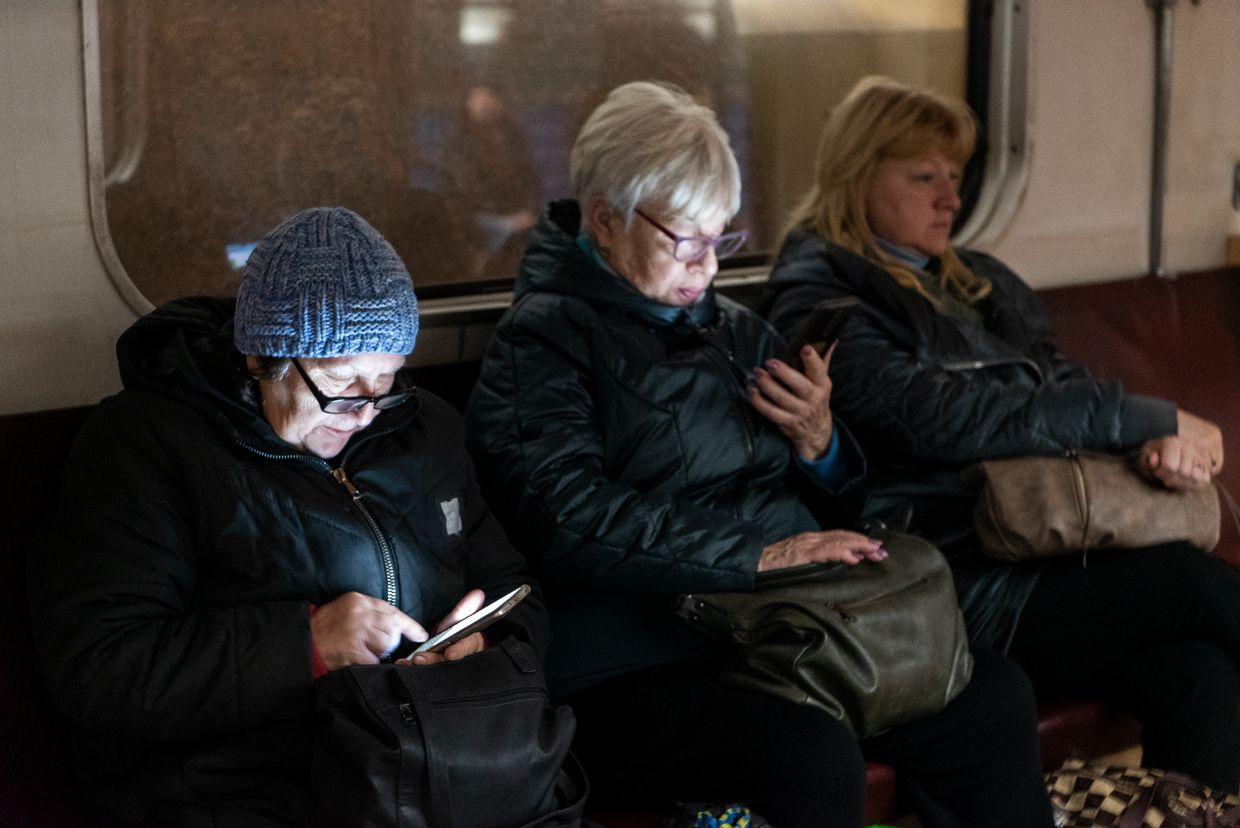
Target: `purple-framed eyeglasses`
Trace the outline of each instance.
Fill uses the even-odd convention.
[[[716,236],[681,236],[674,233],[656,221],[638,207],[633,211],[674,242],[673,257],[679,262],[693,262],[702,258],[713,247],[717,259],[722,259],[735,253],[745,244],[750,234],[746,229]]]

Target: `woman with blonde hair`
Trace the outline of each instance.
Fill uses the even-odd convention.
[[[772,273],[766,312],[778,329],[788,336],[816,303],[828,297],[857,296],[862,305],[845,329],[832,361],[833,406],[856,432],[871,462],[865,514],[938,543],[951,560],[972,643],[1006,652],[1026,668],[1039,694],[1101,697],[1142,719],[1146,765],[1183,770],[1220,789],[1235,791],[1240,776],[1240,573],[1182,542],[1141,549],[1090,551],[1088,568],[1073,556],[1029,564],[1002,564],[983,558],[971,524],[976,492],[959,474],[968,465],[996,457],[1059,454],[1069,449],[1133,455],[1144,472],[1170,488],[1201,488],[1223,467],[1220,429],[1166,401],[1126,392],[1118,382],[1097,379],[1055,350],[1045,309],[1032,290],[1013,272],[991,256],[949,245],[961,170],[975,146],[974,119],[964,103],[876,76],[862,80],[831,114],[822,137],[813,187],[796,211]]]

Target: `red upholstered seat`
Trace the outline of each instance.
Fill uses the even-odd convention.
[[[1187,409],[1219,424],[1233,452],[1221,479],[1232,492],[1240,495],[1240,458],[1235,437],[1240,436],[1240,341],[1235,322],[1240,319],[1240,269],[1185,275],[1171,283],[1145,278],[1043,291],[1055,321],[1062,350],[1104,376],[1120,377],[1131,390],[1175,399]],[[47,511],[66,452],[88,409],[0,416],[0,444],[5,447],[8,472],[0,479],[0,617],[0,730],[5,744],[0,753],[0,825],[55,827],[93,824],[75,788],[69,746],[71,742],[38,679],[25,606],[21,556],[32,531]],[[1062,702],[1042,708],[1040,728],[1045,765],[1052,768],[1070,756],[1094,756],[1123,749],[1137,742],[1137,723],[1094,702]],[[889,820],[901,812],[893,769],[873,764],[867,768],[867,816],[873,821]],[[468,392],[469,366],[449,366],[449,370],[425,369],[422,384],[441,391],[459,406]],[[659,813],[636,812],[592,814],[600,824],[622,828],[652,828],[659,824]],[[1240,532],[1226,519],[1218,554],[1234,563],[1240,562]],[[453,384],[442,388],[436,379],[450,379]]]

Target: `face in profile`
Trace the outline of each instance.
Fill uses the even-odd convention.
[[[866,200],[866,215],[871,229],[875,235],[891,243],[911,249],[928,256],[939,256],[947,249],[953,219],[961,204],[959,197],[960,166],[939,152],[907,159],[884,159],[878,163]]]
[[[277,435],[292,447],[326,459],[334,457],[340,453],[353,435],[368,426],[378,414],[373,404],[368,404],[353,413],[331,414],[323,412],[314,393],[298,371],[291,367],[281,380],[264,380],[260,382],[263,414]],[[398,370],[404,365],[405,357],[387,352],[321,359],[300,359],[301,366],[321,394],[328,397],[349,396],[378,396],[391,391]]]
[[[625,228],[622,216],[597,202],[591,219],[599,246],[606,249],[609,264],[644,295],[661,303],[682,307],[691,305],[703,296],[719,269],[713,241],[723,233],[727,220],[725,216],[708,217],[695,221],[666,215],[656,210],[643,208]],[[673,236],[681,237],[679,243]]]

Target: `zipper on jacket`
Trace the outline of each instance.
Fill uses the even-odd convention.
[[[702,326],[697,326],[696,331],[701,339],[707,346],[707,351],[713,353],[717,359],[722,357],[724,370],[733,380],[739,389],[742,397],[746,396],[747,389],[746,384],[748,375],[736,362],[733,354],[715,341],[709,328]],[[756,455],[756,447],[747,412],[742,412],[738,418],[741,422],[741,429],[745,438],[747,465],[753,465]]]
[[[1040,385],[1046,381],[1041,368],[1033,360],[1027,357],[1012,357],[1010,358],[997,358],[989,360],[969,360],[941,363],[942,369],[950,371],[967,371],[976,370],[1003,365],[1023,365],[1031,369],[1036,376]]]
[[[394,607],[399,607],[396,585],[395,565],[392,550],[380,526],[362,500],[363,495],[348,478],[342,466],[335,469],[324,459],[300,453],[288,453],[278,454],[254,447],[241,439],[239,435],[234,434],[234,441],[244,449],[262,458],[273,460],[289,460],[303,463],[328,472],[349,494],[354,504],[363,517],[377,545],[384,576],[384,593],[383,600]],[[381,436],[383,431],[367,437]]]
[[[343,466],[331,469],[332,477],[344,488],[367,523],[379,547],[384,574],[384,600],[392,606],[398,606],[396,598],[396,583],[394,555],[377,521],[366,506],[361,492],[348,477]]]

